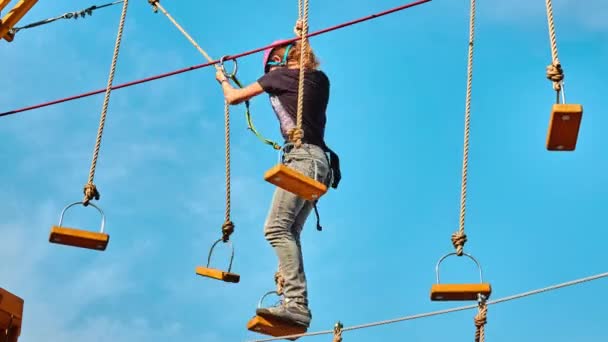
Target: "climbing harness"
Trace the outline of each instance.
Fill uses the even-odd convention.
[[[581,104],[566,104],[564,84],[564,75],[562,66],[558,56],[556,33],[553,16],[552,0],[546,0],[546,9],[547,15],[552,58],[552,63],[546,67],[547,77],[553,84],[553,88],[556,92],[556,102],[553,106],[551,112],[549,126],[546,139],[546,148],[550,151],[571,151],[575,150],[582,118],[583,108]]]
[[[472,256],[464,252],[464,246],[467,240],[465,232],[466,199],[467,189],[468,160],[469,150],[470,120],[472,89],[473,67],[474,42],[475,34],[475,23],[476,1],[470,0],[470,15],[469,28],[470,32],[468,46],[467,79],[467,84],[465,108],[464,149],[463,154],[462,175],[459,229],[451,236],[451,240],[456,252],[447,254],[440,259],[436,266],[436,271],[437,283],[432,285],[430,296],[431,300],[436,301],[465,301],[476,300],[482,296],[487,299],[491,293],[491,284],[483,282],[482,271],[479,262]],[[466,256],[475,262],[479,270],[480,278],[480,283],[476,284],[444,284],[440,283],[439,274],[439,267],[441,262],[450,255],[462,256]],[[483,342],[483,324],[476,325],[478,329],[476,335],[481,335],[481,340],[477,340]],[[485,325],[485,313],[482,320]]]
[[[12,41],[17,32],[22,31],[20,30],[28,29],[48,24],[54,22],[58,20],[67,19],[73,19],[86,18],[87,15],[92,16],[94,11],[100,9],[112,6],[123,3],[123,0],[120,0],[109,3],[97,6],[98,5],[93,5],[89,7],[82,10],[70,12],[65,13],[59,16],[38,21],[19,27],[14,27],[10,29],[6,37],[7,37]]]
[[[109,241],[109,235],[104,232],[105,221],[105,217],[102,210],[90,202],[92,199],[99,200],[100,194],[94,183],[94,178],[107,114],[111,91],[117,63],[128,6],[128,0],[124,0],[118,30],[115,46],[108,79],[107,85],[101,112],[101,116],[87,184],[83,188],[84,196],[83,201],[70,204],[62,211],[59,226],[52,226],[49,238],[49,242],[77,247],[99,250],[101,251],[105,250]],[[67,228],[61,227],[63,216],[66,210],[77,204],[81,204],[85,207],[91,205],[97,209],[102,215],[102,223],[101,232],[97,233],[82,230],[73,228]]]

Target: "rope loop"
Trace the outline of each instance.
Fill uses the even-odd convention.
[[[84,195],[83,204],[84,206],[88,206],[89,202],[94,199],[99,201],[100,195],[95,185],[92,183],[87,183],[84,187],[83,191]]]
[[[343,327],[342,323],[338,321],[334,326],[334,330],[333,342],[342,342],[342,332]]]
[[[474,319],[474,323],[476,327],[475,342],[484,342],[485,338],[485,326],[487,323],[487,305],[485,296],[479,294],[478,312]]]
[[[274,276],[274,280],[277,287],[277,288],[276,292],[278,296],[280,296],[284,294],[284,284],[285,282],[280,271],[277,271]]]
[[[562,67],[558,60],[553,62],[553,63],[547,66],[546,71],[546,78],[553,82],[553,89],[558,92],[562,90],[561,83],[564,79],[564,75]]]
[[[453,245],[456,250],[457,257],[458,256],[462,256],[465,243],[467,242],[467,237],[465,233],[461,231],[460,231],[453,233],[451,238],[452,242]]]
[[[304,133],[303,129],[299,128],[293,128],[288,132],[289,140],[294,143],[295,147],[297,148],[301,147],[302,141],[304,137]]]
[[[223,242],[228,242],[229,240],[230,235],[234,232],[234,226],[233,222],[229,221],[226,221],[222,226],[222,238]]]

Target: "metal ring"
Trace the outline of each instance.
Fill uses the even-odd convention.
[[[275,294],[278,296],[279,296],[277,291],[269,291],[261,297],[258,303],[258,308],[261,308],[262,306],[263,300],[269,295],[274,293]]]
[[[105,215],[103,211],[97,206],[89,201],[88,206],[92,206],[98,210],[102,217],[101,227],[100,232],[104,234],[105,224]],[[66,210],[75,205],[79,204],[83,204],[84,207],[84,202],[75,202],[65,207],[60,214],[59,227],[62,227],[63,217],[64,219],[64,214]]]
[[[449,256],[453,255],[457,255],[457,253],[453,252],[442,257],[438,262],[436,266],[436,277],[438,285],[440,283],[439,270],[439,266],[442,261]],[[480,282],[483,283],[482,270],[482,269],[478,261],[472,256],[466,253],[462,254],[468,257],[474,261],[478,267],[479,270]]]
[[[237,73],[238,69],[238,64],[236,59],[232,59],[233,63],[234,63],[233,72],[231,73],[227,73],[226,69],[224,64],[226,59],[228,56],[226,55],[221,57],[219,61],[220,67],[221,70],[225,77],[231,79],[235,77]]]
[[[208,259],[207,268],[209,268],[210,263],[212,254],[215,247],[218,243],[223,241],[224,240],[220,238],[213,244],[210,250],[208,255]],[[231,249],[231,255],[229,265],[227,272],[230,272],[231,270],[232,265],[234,257],[234,248],[231,242],[232,241],[227,241],[226,243],[230,245]]]

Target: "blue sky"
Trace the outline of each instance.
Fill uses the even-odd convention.
[[[22,342],[53,341],[243,341],[264,337],[245,330],[260,296],[272,288],[276,257],[262,235],[262,228],[273,189],[261,175],[276,162],[277,155],[246,130],[242,106],[232,107],[233,241],[237,250],[233,270],[241,275],[240,284],[225,284],[196,276],[193,268],[204,263],[211,244],[219,237],[224,210],[223,99],[211,67],[113,92],[95,180],[111,237],[109,248],[103,253],[49,244],[48,233],[65,205],[83,198],[103,95],[0,118],[0,218],[0,286],[26,298]],[[319,204],[324,232],[316,232],[313,215],[304,230],[303,243],[313,321],[310,331],[329,330],[338,319],[348,326],[452,307],[462,304],[430,302],[429,291],[435,279],[435,262],[452,249],[449,235],[458,228],[469,2],[437,1],[310,40],[332,84],[326,140],[341,156],[343,177],[339,190],[330,192]],[[496,298],[606,271],[605,254],[608,190],[608,143],[600,136],[608,126],[604,105],[608,35],[608,4],[600,0],[554,2],[560,57],[565,70],[568,102],[584,104],[584,112],[577,149],[571,153],[547,152],[544,143],[554,93],[544,71],[551,58],[543,1],[514,0],[478,4],[466,229],[469,239],[464,249],[479,259]],[[0,112],[105,87],[120,11],[117,5],[79,21],[62,21],[19,33],[13,44],[1,43],[3,90],[0,94]],[[605,279],[488,308],[487,341],[607,341]],[[240,52],[291,36],[297,13],[297,2],[255,1],[164,3],[165,7],[213,57]],[[201,63],[205,60],[162,14],[153,14],[145,1],[131,1],[115,81],[120,83]],[[344,342],[403,340],[413,341],[472,340],[474,310],[345,333]],[[404,4],[397,0],[311,2],[310,29],[315,30]],[[86,7],[91,4],[58,0],[40,3],[22,20],[22,24]],[[278,124],[264,95],[251,103],[256,127],[268,137],[278,138]],[[475,268],[467,259],[450,258],[443,265],[442,279],[449,281],[477,281]],[[95,230],[100,219],[92,208],[70,210],[64,224]],[[239,59],[239,78],[247,84],[261,75],[261,54]],[[213,260],[225,264],[228,253],[220,248]],[[310,342],[332,340],[328,335],[301,339]]]

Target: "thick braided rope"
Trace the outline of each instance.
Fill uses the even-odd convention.
[[[333,341],[331,342],[341,342],[343,341],[342,336],[343,326],[341,322],[337,322],[334,326],[334,330]]]
[[[159,0],[148,0],[151,5],[152,5],[154,9],[158,8],[174,25],[191,43],[207,60],[209,63],[213,62],[213,60],[206,51],[201,48],[200,46],[171,15],[167,12],[165,8],[161,5]],[[215,65],[215,69],[219,69],[219,66]]]
[[[128,6],[128,0],[124,0],[113,55],[103,104],[101,114],[100,122],[97,135],[87,184],[84,187],[83,191],[85,196],[83,201],[84,205],[88,205],[89,201],[94,198],[98,200],[100,196],[99,193],[94,184],[94,177],[102,139],[103,131],[105,124],[108,107],[118,58],[123,32]]]
[[[552,63],[547,68],[547,78],[553,82],[553,89],[558,92],[561,90],[561,83],[564,78],[564,76],[560,61],[559,61],[557,44],[556,33],[553,15],[552,0],[546,0],[546,7],[548,24],[550,41],[551,47],[552,59]]]
[[[308,31],[308,18],[309,4],[308,0],[299,0],[299,16],[302,21],[301,46],[300,61],[298,92],[296,128],[291,135],[290,139],[296,147],[300,147],[302,143],[302,139],[304,138],[304,133],[302,129],[304,96],[305,63],[308,59],[307,39]]]
[[[473,66],[475,16],[476,8],[476,0],[471,0],[470,9],[470,30],[468,54],[466,103],[465,108],[464,148],[462,170],[462,181],[461,190],[460,209],[459,230],[452,235],[452,242],[459,257],[463,254],[464,245],[467,240],[465,232],[466,199],[467,191],[468,159],[469,147],[470,125],[471,100],[472,90]]]
[[[225,101],[224,111],[225,123],[225,150],[226,188],[225,222],[222,226],[222,241],[227,242],[230,236],[234,231],[234,225],[231,220],[231,182],[230,159],[230,105]],[[200,46],[188,33],[168,12],[161,4],[159,0],[148,0],[153,7],[153,9],[159,9],[205,58],[211,63],[213,60],[207,52],[200,47]],[[219,66],[215,65],[216,70],[222,70]]]
[[[280,296],[284,294],[284,279],[280,271],[278,271],[275,273],[275,277],[274,277],[277,288],[276,293]]]
[[[485,342],[485,326],[487,322],[487,305],[484,299],[479,303],[478,308],[478,312],[474,319],[474,321],[476,328],[475,338],[475,342]]]
[[[231,185],[230,154],[230,118],[229,103],[225,100],[225,112],[224,110],[225,118],[225,154],[226,198],[225,218],[225,222],[222,229],[223,238],[224,242],[228,242],[229,236],[234,232],[234,226],[231,221]]]

